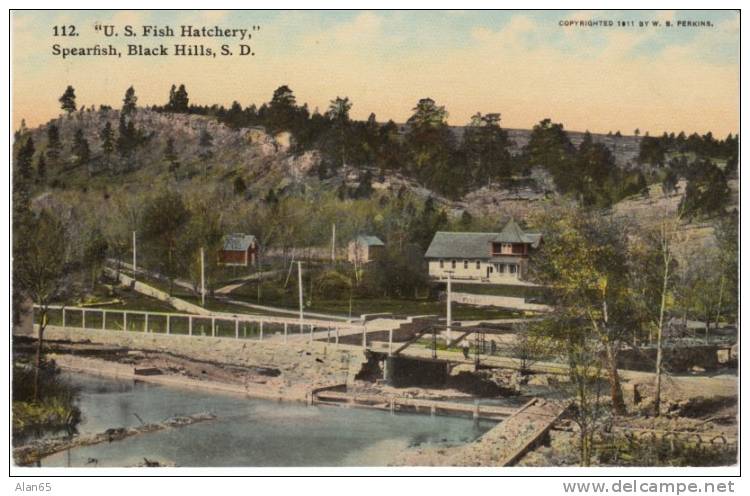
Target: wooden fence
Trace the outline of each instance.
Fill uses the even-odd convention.
[[[291,338],[298,342],[306,338],[311,342],[315,339],[333,339],[337,345],[340,335],[361,333],[365,343],[366,326],[340,322],[331,322],[314,319],[301,319],[259,315],[227,314],[220,313],[205,315],[151,311],[61,306],[47,306],[47,325],[70,328],[137,332],[148,334],[199,336],[242,339],[256,339],[260,341],[271,338],[283,338],[285,343]],[[35,325],[39,324],[40,305],[33,305],[33,321]]]

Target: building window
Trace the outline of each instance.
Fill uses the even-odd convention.
[[[511,274],[515,274],[517,271],[517,265],[515,264],[510,264],[509,267],[509,271]]]
[[[454,269],[456,268],[456,260],[452,260],[451,263],[451,268]]]
[[[468,260],[464,260],[464,269],[468,269],[469,262]]]
[[[505,271],[505,264],[496,264],[497,268],[497,272],[501,274],[503,274]]]
[[[445,261],[441,260],[440,259],[439,264],[440,269],[443,269],[444,267],[444,262]]]
[[[512,251],[513,254],[525,254],[525,245],[523,244],[513,244]]]
[[[481,268],[481,263],[480,261],[476,261],[476,270],[480,270]]]

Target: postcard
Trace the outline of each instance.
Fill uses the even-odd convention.
[[[511,10],[15,10],[10,12],[12,203],[11,469],[28,474],[110,474],[119,469],[141,467],[139,474],[187,474],[179,469],[384,469],[383,473],[416,474],[429,467],[472,468],[496,476],[526,467],[535,475],[564,468],[582,476],[598,469],[720,467],[735,473],[739,467],[739,11],[726,10]]]

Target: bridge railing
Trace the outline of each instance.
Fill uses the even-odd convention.
[[[325,338],[338,344],[341,332],[366,334],[366,326],[337,322],[330,322],[314,319],[296,319],[270,316],[217,313],[213,315],[202,315],[182,313],[121,309],[52,305],[47,307],[47,325],[88,330],[126,331],[153,334],[196,336],[206,336],[224,338],[265,340],[271,337],[283,337],[284,343],[292,336],[298,343],[301,338],[306,338],[311,342],[315,339]],[[33,309],[33,324],[38,326],[41,306],[34,304]]]

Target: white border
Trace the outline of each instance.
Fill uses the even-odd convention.
[[[414,491],[465,492],[475,490],[493,491],[512,494],[524,492],[563,494],[559,479],[545,478],[539,476],[553,476],[568,479],[579,475],[602,476],[619,476],[624,479],[683,474],[692,478],[711,476],[737,476],[740,467],[716,468],[598,468],[589,469],[552,467],[531,469],[521,468],[498,469],[466,468],[240,468],[108,469],[47,469],[13,468],[11,472],[29,483],[52,482],[54,494],[130,494],[139,490],[146,494],[186,494],[227,493],[248,494],[264,492],[297,491],[356,492],[360,494],[407,494]],[[228,476],[251,475],[302,476],[339,475],[418,475],[441,476],[450,475],[527,476],[523,479],[501,480],[474,479],[468,480],[422,479],[381,479],[370,482],[346,478],[329,481],[318,479],[272,479],[254,480],[186,478],[129,478],[123,479],[99,478],[53,478],[62,475],[112,475],[116,476],[171,475]],[[428,4],[411,0],[370,2],[331,0],[311,3],[298,0],[279,0],[275,2],[247,2],[229,0],[221,3],[221,8],[265,8],[269,9],[320,8],[413,8],[448,9],[457,7],[456,3],[436,0]],[[193,0],[152,1],[134,0],[127,3],[127,8],[152,8],[199,9],[207,4]],[[595,2],[584,0],[568,5],[572,9],[654,8],[653,3],[640,0],[625,2]],[[695,8],[739,8],[740,2],[707,2],[686,1],[667,7],[684,9]],[[9,215],[10,187],[8,175],[1,177],[8,200],[2,204],[3,227],[9,232]],[[558,2],[532,0],[513,5],[519,8],[565,8]],[[25,8],[61,8],[61,4],[47,1],[29,0],[18,6]],[[460,3],[459,8],[496,8],[501,6],[494,2],[469,0]],[[103,3],[87,0],[66,1],[66,8],[101,8]],[[2,124],[4,150],[9,150],[9,139],[12,132],[4,106]],[[2,268],[5,301],[9,301],[9,263]],[[9,370],[7,341],[2,339],[2,359],[5,371]],[[9,426],[7,395],[2,408],[2,426]],[[4,260],[10,261],[10,242],[2,246]],[[1,316],[4,322],[10,322],[8,305],[3,305]],[[8,67],[9,51],[3,50],[3,67]],[[8,480],[9,494],[13,493],[17,479]],[[3,81],[5,95],[9,95],[9,78]],[[3,441],[9,446],[7,428],[2,430]],[[748,51],[743,40],[743,63]],[[743,101],[741,114],[744,121],[746,105]],[[746,360],[741,356],[741,366],[746,366]],[[748,67],[746,63],[742,70],[743,77]],[[9,22],[5,32],[11,32]],[[741,188],[745,186],[743,178]],[[742,398],[741,405],[746,406]]]

